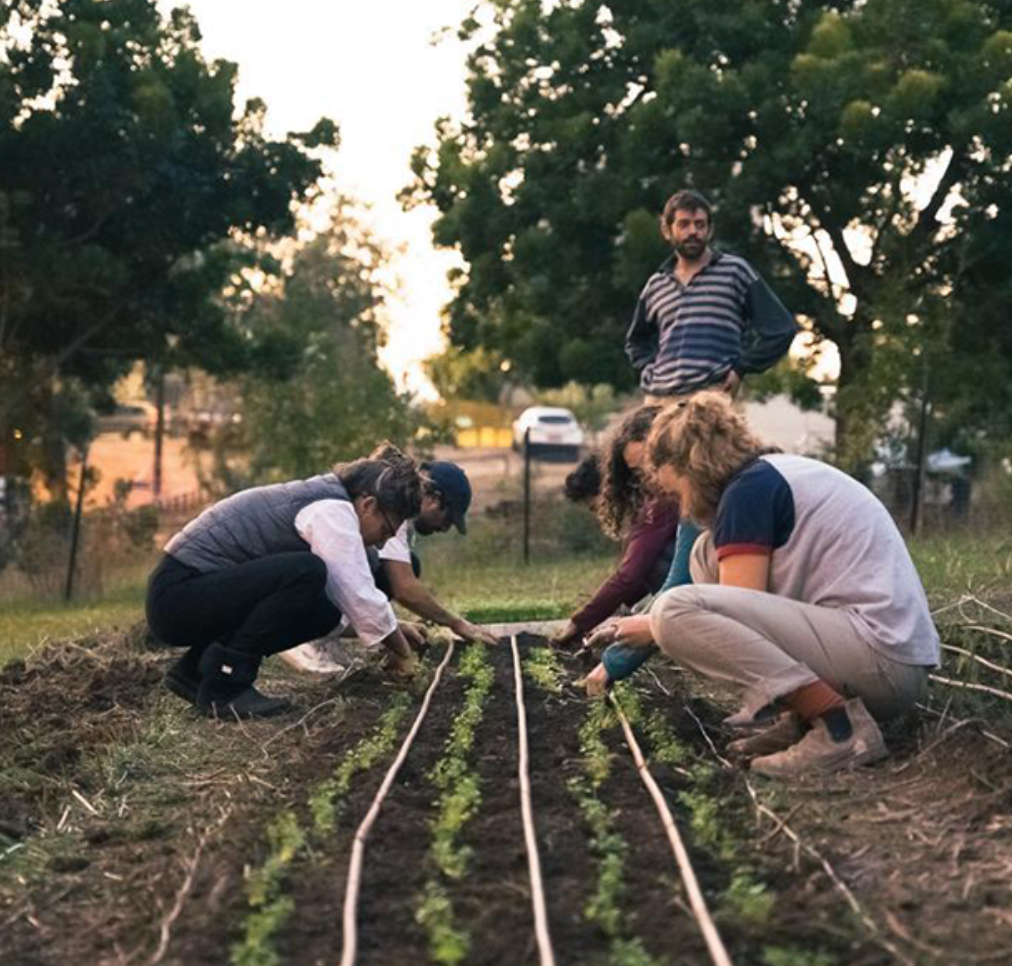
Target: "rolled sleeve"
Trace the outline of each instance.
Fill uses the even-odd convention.
[[[327,568],[326,594],[347,619],[364,645],[368,647],[376,646],[397,628],[396,617],[386,597],[376,588],[361,535],[358,517],[352,504],[341,500],[324,500],[314,502],[300,511],[295,520],[296,529],[309,546],[311,551],[323,560]]]

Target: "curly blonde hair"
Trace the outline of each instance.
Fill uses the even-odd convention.
[[[601,474],[600,495],[596,510],[602,529],[611,537],[618,539],[641,510],[649,493],[645,490],[643,474],[629,467],[625,460],[624,451],[627,445],[634,442],[646,442],[655,419],[660,411],[660,406],[641,406],[628,415],[606,441],[598,457]]]
[[[687,505],[681,511],[701,523],[712,523],[721,496],[730,479],[746,464],[764,454],[780,452],[779,447],[771,446],[751,431],[742,413],[736,411],[730,398],[724,392],[704,391],[666,408],[655,420],[647,445],[647,463],[654,470],[667,465],[688,481]]]

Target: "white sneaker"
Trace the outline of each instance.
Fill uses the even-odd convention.
[[[752,759],[751,768],[753,772],[775,777],[791,777],[808,773],[837,771],[877,761],[887,756],[888,752],[877,724],[858,698],[847,702],[846,709],[852,728],[852,734],[846,741],[833,741],[822,718],[815,719],[811,728],[800,741],[783,751]]]
[[[314,642],[309,642],[279,653],[279,656],[289,664],[299,670],[310,673],[325,674],[339,673],[345,671],[345,666],[335,660],[324,643]]]

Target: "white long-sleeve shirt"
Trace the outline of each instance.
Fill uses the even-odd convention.
[[[303,508],[295,518],[296,529],[314,553],[325,562],[328,574],[326,588],[327,596],[348,620],[365,646],[376,646],[397,628],[397,621],[388,599],[375,585],[362,538],[358,516],[352,503],[340,500],[319,500]]]

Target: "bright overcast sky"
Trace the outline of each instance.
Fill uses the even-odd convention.
[[[435,47],[430,41],[443,27],[458,27],[476,0],[271,0],[189,0],[188,4],[160,0],[161,8],[188,5],[200,23],[207,57],[228,59],[240,65],[238,103],[256,95],[266,101],[268,130],[275,135],[309,129],[321,115],[334,119],[341,128],[342,142],[333,175],[341,190],[372,206],[374,230],[387,245],[406,249],[394,265],[402,280],[402,299],[390,307],[389,342],[383,358],[399,382],[418,389],[423,383],[418,362],[441,349],[439,310],[450,297],[445,275],[455,256],[433,250],[429,232],[432,210],[401,211],[394,195],[410,180],[409,159],[415,145],[433,142],[433,122],[441,115],[461,116],[464,108],[464,54],[453,32]]]

